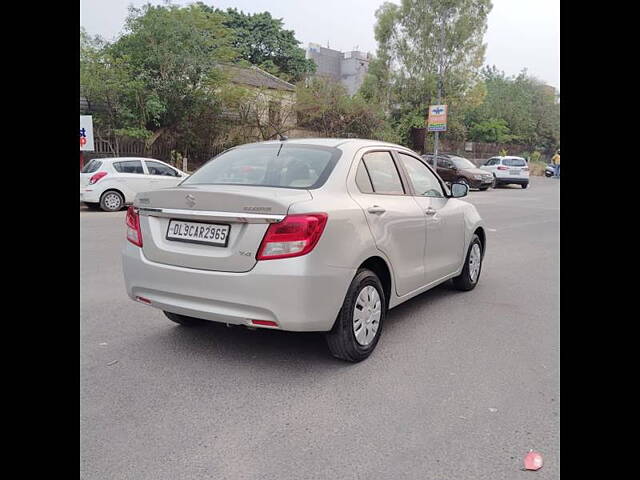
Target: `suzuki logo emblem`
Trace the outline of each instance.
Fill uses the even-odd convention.
[[[185,198],[186,200],[187,205],[190,207],[194,207],[196,203],[195,198],[193,195],[189,194],[187,194]]]

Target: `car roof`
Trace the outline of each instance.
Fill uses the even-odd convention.
[[[107,162],[123,161],[140,160],[149,160],[158,161],[164,163],[166,163],[156,159],[155,158],[139,157],[108,157],[104,158],[95,158],[91,160],[95,160]]]
[[[237,146],[239,148],[251,145],[257,145],[262,144],[266,145],[281,144],[311,145],[331,147],[355,146],[356,147],[372,145],[379,145],[408,150],[408,148],[404,146],[382,141],[368,139],[350,138],[294,138],[296,139],[278,140],[271,140],[262,142],[258,142]]]

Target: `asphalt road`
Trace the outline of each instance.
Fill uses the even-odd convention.
[[[379,346],[369,360],[353,365],[331,358],[320,335],[250,330],[215,325],[196,330],[172,325],[160,311],[129,300],[125,293],[119,252],[124,240],[124,213],[80,212],[81,264],[81,479],[363,479],[478,480],[559,479],[559,180],[535,177],[527,191],[515,186],[469,194],[488,226],[488,248],[479,285],[471,292],[458,292],[445,284],[390,311]],[[543,454],[544,466],[538,472],[523,471],[523,457],[531,448]]]

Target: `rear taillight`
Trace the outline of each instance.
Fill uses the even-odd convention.
[[[523,166],[522,171],[529,171],[529,167],[524,167]]]
[[[107,175],[107,172],[102,171],[95,174],[90,178],[89,183],[90,184],[92,185],[96,183],[105,176]]]
[[[137,246],[141,247],[143,246],[141,229],[140,228],[140,220],[138,210],[133,206],[129,206],[127,211],[126,218],[127,233],[126,235],[128,241]]]
[[[496,168],[499,170],[507,170],[510,169],[506,166],[503,166],[501,165]]]
[[[316,213],[312,214],[298,214],[286,216],[281,222],[269,225],[256,256],[256,260],[264,260],[295,257],[305,255],[314,249],[325,227],[328,216],[326,213]]]

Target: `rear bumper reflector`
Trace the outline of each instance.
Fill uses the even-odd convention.
[[[255,325],[267,326],[271,326],[276,327],[278,326],[276,322],[272,321],[260,320],[251,320],[251,323]]]
[[[135,299],[140,302],[145,304],[150,305],[152,301],[144,297],[138,296],[136,296]]]

